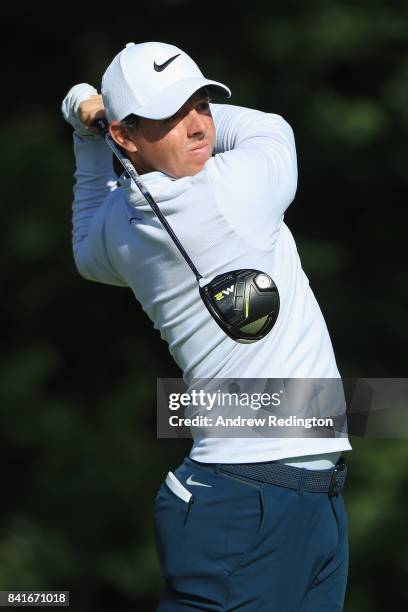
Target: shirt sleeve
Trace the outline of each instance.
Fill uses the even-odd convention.
[[[116,189],[116,180],[113,168],[111,152],[104,141],[99,137],[90,135],[82,136],[74,132],[73,137],[76,166],[75,174],[74,197],[72,209],[72,244],[75,263],[78,271],[85,279],[119,286],[127,285],[114,269],[110,261],[105,238],[105,229],[114,200],[112,192]]]
[[[215,156],[207,163],[206,170],[218,207],[236,233],[255,248],[265,250],[273,249],[283,220],[284,213],[294,198],[297,186],[297,163],[295,143],[292,128],[281,116],[236,106],[211,104],[216,131]]]

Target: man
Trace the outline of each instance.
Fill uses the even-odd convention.
[[[297,183],[297,165],[293,131],[281,116],[230,105],[209,104],[208,92],[231,95],[226,85],[206,79],[188,55],[176,47],[161,43],[128,44],[114,59],[102,78],[102,98],[86,83],[73,87],[63,101],[63,115],[74,126],[74,147],[77,167],[73,216],[73,245],[76,267],[84,278],[118,286],[129,286],[163,338],[188,383],[195,379],[228,378],[340,378],[323,316],[302,269],[292,235],[282,219],[294,197]],[[346,437],[316,438],[220,438],[204,437],[195,440],[188,458],[166,478],[155,499],[155,528],[157,549],[166,583],[158,609],[162,612],[173,610],[241,610],[261,612],[332,612],[343,608],[348,562],[347,519],[340,491],[347,474],[341,452],[352,449]],[[124,174],[116,182],[110,151],[92,126],[106,111],[111,137],[123,148],[196,266],[210,279],[227,270],[252,267],[270,274],[279,289],[281,308],[273,329],[265,338],[252,344],[238,344],[225,335],[208,313],[199,296],[195,278],[139,190]]]

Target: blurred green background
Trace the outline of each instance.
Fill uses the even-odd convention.
[[[154,609],[161,581],[153,545],[151,511],[155,493],[168,470],[176,468],[190,449],[189,440],[157,440],[155,430],[155,377],[181,375],[160,338],[128,290],[89,283],[76,273],[71,253],[70,220],[74,169],[70,129],[59,114],[60,102],[72,84],[87,81],[98,87],[103,70],[127,41],[158,40],[175,44],[190,53],[207,75],[231,86],[233,103],[283,115],[294,128],[298,151],[300,187],[285,219],[295,236],[306,273],[326,318],[343,377],[405,377],[406,367],[408,281],[405,248],[407,242],[408,2],[373,0],[366,2],[331,0],[200,3],[179,0],[147,2],[141,0],[112,7],[48,3],[8,6],[3,14],[3,30],[12,34],[12,43],[3,58],[1,224],[2,348],[0,370],[0,413],[2,484],[0,519],[0,589],[70,589],[74,611]],[[344,496],[349,513],[351,556],[346,612],[373,612],[406,609],[408,557],[406,519],[408,507],[407,441],[398,439],[380,440],[352,439],[354,451],[347,455],[351,472]]]

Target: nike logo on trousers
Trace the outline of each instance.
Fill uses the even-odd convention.
[[[192,479],[193,475],[193,474],[187,478],[186,483],[187,484],[191,485],[195,485],[207,487],[212,487],[212,485],[201,483]]]

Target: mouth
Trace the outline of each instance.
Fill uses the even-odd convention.
[[[209,144],[207,143],[202,143],[191,148],[190,151],[190,152],[195,153],[203,153],[208,151],[209,149]]]

